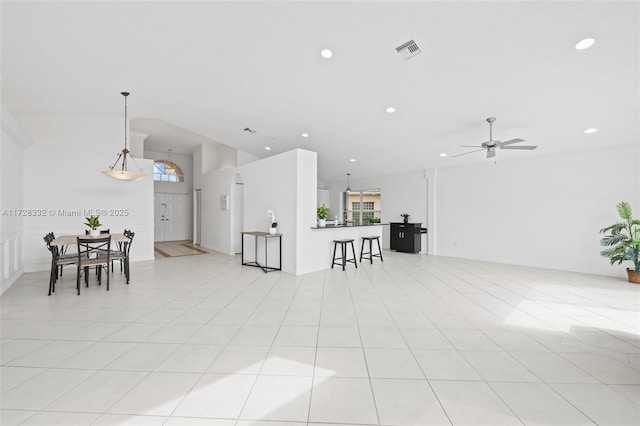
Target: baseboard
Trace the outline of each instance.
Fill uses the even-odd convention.
[[[11,287],[24,273],[24,272],[21,267],[20,269],[16,271],[9,277],[5,280],[0,283],[0,295],[1,295]]]

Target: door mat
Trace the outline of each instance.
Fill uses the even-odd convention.
[[[193,245],[190,241],[178,241],[176,242],[158,242],[154,244],[154,252],[163,257],[178,257],[196,255],[205,254],[210,252]]]

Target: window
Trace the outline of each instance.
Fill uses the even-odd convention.
[[[178,165],[170,161],[166,160],[155,160],[153,173],[154,181],[175,182],[184,182],[184,175],[182,171]]]
[[[348,219],[358,224],[365,223],[380,223],[381,212],[380,209],[380,190],[371,190],[369,191],[354,191],[349,194],[349,197],[351,208],[348,212]]]

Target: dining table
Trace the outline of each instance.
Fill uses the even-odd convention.
[[[56,246],[66,246],[73,245],[77,244],[77,238],[79,237],[85,239],[95,238],[97,239],[106,237],[111,235],[111,242],[114,243],[124,242],[128,242],[130,240],[122,233],[111,233],[109,234],[102,234],[96,237],[92,237],[89,235],[84,234],[72,235],[61,235],[52,240],[50,244]]]
[[[129,238],[128,238],[122,233],[112,233],[106,234],[107,233],[94,237],[87,234],[63,235],[58,236],[50,242],[50,245],[59,247],[60,253],[65,253],[68,246],[73,246],[77,245],[77,238],[88,239],[98,239],[107,237],[111,235],[111,243],[122,243],[129,242]],[[127,273],[127,285],[129,280],[128,269],[124,272]],[[62,276],[62,269],[60,273]]]

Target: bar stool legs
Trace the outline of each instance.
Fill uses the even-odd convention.
[[[334,240],[334,247],[332,259],[332,263],[331,268],[335,265],[341,265],[343,272],[345,269],[345,265],[350,262],[354,264],[357,269],[357,260],[354,246],[353,242],[355,241],[352,239],[345,239],[343,240]],[[351,244],[351,246],[353,257],[352,259],[347,259],[347,244]],[[341,256],[337,258],[335,257],[338,244],[341,246]],[[341,262],[336,262],[337,259]]]
[[[371,265],[373,262],[373,257],[379,257],[383,262],[383,258],[379,238],[379,236],[371,236],[369,237],[362,237],[362,241],[360,257],[360,262],[362,262],[363,256],[365,260],[370,260]],[[372,248],[372,244],[373,240],[376,240],[378,248],[378,253],[373,255]],[[367,240],[369,244],[369,252],[363,252],[365,243]],[[368,257],[364,257],[364,255],[368,255]]]

